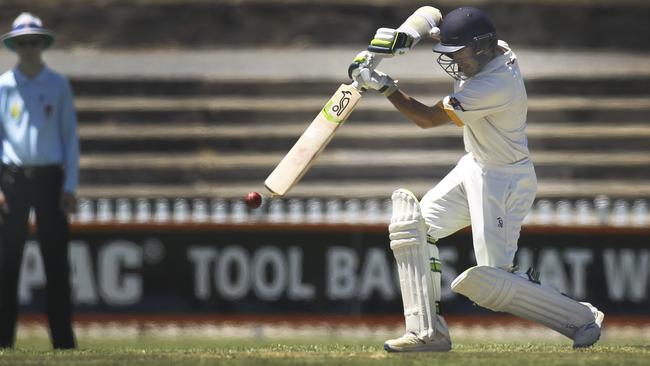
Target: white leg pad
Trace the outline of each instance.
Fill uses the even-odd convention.
[[[497,268],[486,266],[477,266],[468,269],[456,278],[451,285],[452,290],[467,297],[480,306],[496,311],[507,312],[520,317],[540,323],[574,340],[578,330],[596,321],[599,329],[598,313],[601,317],[599,321],[602,322],[602,314],[593,307],[579,302],[564,295],[552,288],[532,281],[519,275]]]
[[[437,322],[441,328],[445,323],[437,320],[437,310],[440,299],[440,264],[437,246],[427,244],[426,225],[422,216],[417,198],[409,191],[401,189],[393,192],[393,213],[389,227],[390,239],[390,245],[396,259],[404,309],[407,333],[412,333],[423,339],[430,339],[434,336]]]

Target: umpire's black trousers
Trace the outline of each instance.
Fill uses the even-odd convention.
[[[62,191],[63,172],[60,166],[21,167],[2,164],[0,171],[0,187],[5,196],[9,210],[2,213],[3,224],[1,225],[0,246],[0,347],[13,347],[15,343],[18,305],[18,282],[25,242],[28,234],[28,220],[31,207],[35,210],[39,242],[44,264],[47,282],[46,291],[46,310],[49,323],[51,340],[54,348],[74,348],[76,344],[72,328],[72,317],[70,271],[68,259],[69,223],[66,215],[60,207],[60,199]]]

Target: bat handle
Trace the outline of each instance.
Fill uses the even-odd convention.
[[[363,93],[367,90],[364,88],[363,89],[355,79],[353,82],[349,84],[352,87],[356,89],[359,93]]]

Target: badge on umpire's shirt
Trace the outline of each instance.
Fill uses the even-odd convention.
[[[22,105],[20,102],[16,101],[11,105],[10,112],[10,114],[13,120],[17,120],[21,113],[22,109]]]

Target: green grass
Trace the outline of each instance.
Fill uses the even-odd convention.
[[[132,365],[136,366],[243,365],[439,365],[449,366],[462,365],[488,365],[511,366],[542,365],[650,365],[650,345],[606,343],[584,350],[573,350],[568,343],[498,343],[457,342],[450,353],[404,354],[388,354],[382,348],[381,342],[334,341],[303,340],[295,342],[287,341],[220,341],[201,339],[191,339],[159,338],[148,336],[142,338],[118,340],[81,340],[77,351],[52,351],[46,338],[20,339],[15,350],[0,351],[0,365]]]

